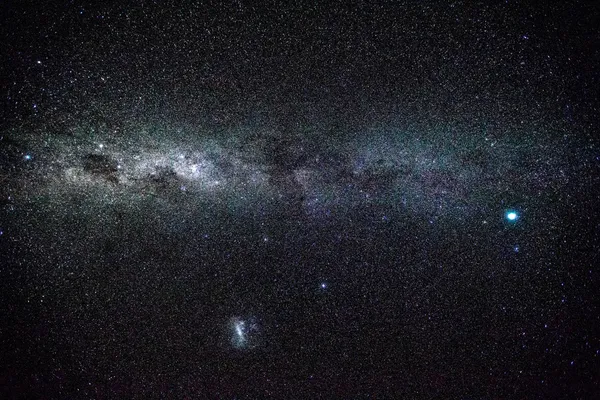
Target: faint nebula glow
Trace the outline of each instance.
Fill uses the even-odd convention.
[[[260,330],[259,326],[254,317],[250,317],[247,319],[243,319],[239,317],[235,317],[230,320],[231,335],[230,340],[231,345],[236,349],[243,350],[256,348],[260,343],[261,330]]]
[[[232,344],[235,348],[244,348],[247,342],[246,333],[245,321],[235,318],[233,322],[234,333],[231,340]]]

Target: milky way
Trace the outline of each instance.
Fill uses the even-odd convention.
[[[378,206],[385,214],[408,213],[418,218],[443,218],[463,219],[490,212],[497,198],[510,202],[525,202],[530,199],[546,197],[566,186],[571,173],[565,157],[573,144],[566,139],[559,143],[548,139],[552,132],[538,133],[534,143],[522,144],[523,128],[497,139],[482,129],[475,132],[448,125],[427,131],[403,127],[365,128],[364,136],[322,140],[318,127],[308,135],[293,134],[285,136],[274,127],[241,126],[220,137],[201,127],[178,128],[164,124],[153,125],[127,125],[126,132],[74,128],[62,135],[43,134],[35,136],[18,131],[7,137],[19,138],[16,152],[32,159],[23,161],[37,166],[25,174],[37,184],[23,189],[25,196],[50,196],[50,201],[59,203],[73,195],[85,197],[90,201],[135,206],[135,202],[150,198],[167,207],[194,207],[196,201],[223,204],[257,215],[269,213],[273,208],[286,208],[312,219],[328,219],[367,207]]]

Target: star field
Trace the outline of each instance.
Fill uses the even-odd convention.
[[[10,2],[0,7],[2,120],[0,124],[0,377],[2,398],[559,398],[588,399],[600,395],[599,220],[600,168],[598,84],[599,80],[598,7],[577,2],[541,7],[510,1],[490,5],[440,2],[382,4],[359,2],[335,6],[196,2],[144,1],[132,3],[75,1]]]

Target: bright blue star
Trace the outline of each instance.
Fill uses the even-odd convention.
[[[322,289],[326,289],[327,288],[327,284],[326,282],[322,282],[320,285],[320,286]]]
[[[517,212],[513,210],[510,210],[505,213],[505,216],[508,221],[514,222],[514,221],[518,220],[519,216]]]
[[[25,154],[27,155],[23,155],[25,156],[23,157],[25,161],[28,161],[32,159],[32,156],[29,154]]]

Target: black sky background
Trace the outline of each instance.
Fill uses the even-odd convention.
[[[594,399],[600,394],[599,216],[598,212],[600,9],[595,3],[572,1],[543,7],[527,2],[354,2],[311,4],[142,1],[138,2],[20,1],[0,4],[1,163],[0,274],[0,385],[4,398],[405,398]],[[176,169],[158,170],[158,155],[179,142],[187,162],[205,137],[221,143],[208,157],[228,182],[239,178],[238,161],[246,170],[257,164],[266,177],[266,190],[253,195],[243,186],[195,191]],[[390,163],[385,155],[399,142],[413,160],[424,155],[444,165],[445,171]],[[122,153],[134,160],[156,160],[157,172],[143,177],[116,169]],[[233,346],[231,320],[237,318],[258,326],[243,348]],[[344,143],[358,143],[359,154],[384,154],[371,163],[347,150]],[[512,155],[482,150],[483,136]],[[77,187],[68,177],[72,169],[83,172]],[[520,210],[516,223],[505,220],[506,210]],[[321,208],[311,196],[317,192],[330,200]],[[485,172],[480,180],[461,177],[472,170]],[[436,196],[451,198],[438,213]],[[111,150],[94,148],[100,140]]]

